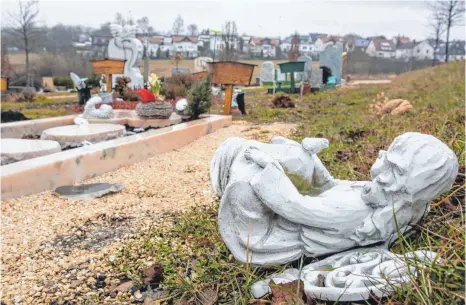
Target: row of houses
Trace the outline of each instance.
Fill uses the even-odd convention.
[[[396,44],[390,40],[377,39],[371,41],[368,45],[365,51],[371,57],[392,58],[403,61],[416,60],[436,60],[442,62],[446,61],[446,42],[440,41],[436,47],[435,41],[430,39],[419,42],[411,41]],[[449,60],[460,60],[465,59],[465,41],[451,41],[449,44]]]
[[[388,58],[406,61],[413,60],[434,60],[445,61],[445,43],[441,42],[435,48],[435,42],[431,40],[417,42],[403,36],[398,36],[388,40],[383,36],[368,37],[364,38],[354,34],[350,34],[343,36],[328,35],[323,33],[311,33],[297,37],[291,35],[282,39],[278,37],[232,36],[229,41],[239,53],[247,54],[252,57],[271,58],[280,57],[280,54],[286,54],[292,49],[293,39],[299,39],[299,54],[312,56],[318,54],[330,44],[341,43],[347,53],[362,52],[372,57]],[[143,41],[147,40],[150,54],[154,57],[168,57],[178,53],[183,53],[186,58],[195,58],[199,56],[220,52],[226,45],[222,35],[212,34],[195,36],[177,35],[166,36],[162,35],[144,36],[136,36]],[[465,59],[465,41],[451,41],[449,47],[449,60]],[[107,33],[96,31],[91,37],[90,44],[92,48],[102,48],[107,46],[111,36]]]

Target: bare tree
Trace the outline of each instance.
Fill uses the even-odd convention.
[[[38,4],[38,0],[28,0],[26,1],[18,1],[19,7],[19,12],[9,14],[9,20],[8,27],[11,32],[12,36],[18,38],[20,42],[21,47],[25,50],[26,68],[26,74],[28,74],[30,70],[29,55],[32,50],[37,42],[38,38],[39,30],[38,24],[37,17],[39,13]]]
[[[4,76],[8,77],[10,76],[11,66],[9,60],[8,55],[7,38],[3,35],[2,34],[1,41],[1,48],[0,52],[1,58],[1,67],[0,65],[1,71],[1,75]]]
[[[136,21],[137,24],[141,32],[145,34],[153,33],[154,31],[154,29],[150,24],[149,20],[147,16],[144,16]]]
[[[178,75],[178,66],[180,62],[184,59],[183,53],[177,52],[172,59],[172,63],[176,66],[176,72]]]
[[[452,27],[460,25],[463,20],[463,16],[465,11],[465,4],[464,0],[449,0],[447,1],[443,0],[439,0],[429,6],[434,12],[438,13],[440,18],[442,19],[445,26],[446,34],[445,57],[445,61],[448,62],[449,54],[449,50],[450,32]]]
[[[299,52],[300,46],[300,37],[298,33],[296,32],[293,36],[291,42],[291,46],[290,50],[289,57],[288,56],[289,61],[296,61],[300,55],[300,50]]]
[[[121,26],[125,26],[126,22],[126,21],[122,14],[121,13],[117,13],[115,17],[115,23],[121,25]]]
[[[434,50],[434,54],[435,56],[435,52],[438,48],[440,43],[441,37],[445,32],[445,28],[442,16],[441,15],[438,11],[433,11],[432,14],[431,19],[429,23],[429,27],[431,31],[431,34],[435,42]],[[434,55],[433,64],[434,66],[435,61],[435,57]]]
[[[183,17],[182,19],[181,15],[178,15],[173,24],[172,30],[173,32],[173,34],[177,35],[183,32],[184,22]]]
[[[134,21],[132,17],[130,16],[129,15],[126,19],[121,13],[117,13],[115,17],[115,23],[121,25],[121,26],[130,25],[134,25]]]
[[[233,61],[237,60],[238,56],[236,48],[238,43],[238,36],[237,29],[235,21],[227,21],[223,27],[222,36],[223,46],[222,50],[220,54],[220,60],[229,61]]]
[[[196,24],[189,24],[187,28],[190,35],[193,36],[197,36],[198,32],[198,28]]]

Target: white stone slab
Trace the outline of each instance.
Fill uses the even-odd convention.
[[[41,140],[53,140],[59,142],[62,148],[83,146],[82,142],[86,141],[92,143],[97,143],[125,136],[126,132],[125,126],[114,124],[91,124],[87,125],[71,125],[52,128],[44,131],[41,136]]]
[[[8,139],[1,139],[1,165],[3,165],[23,160],[25,160],[54,153],[62,151],[59,143],[55,141],[29,140],[31,139]]]

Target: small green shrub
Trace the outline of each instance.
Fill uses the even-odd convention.
[[[201,81],[197,83],[189,90],[187,100],[188,98],[188,108],[191,114],[193,119],[198,119],[200,114],[206,113],[210,109],[212,100],[212,95],[210,83],[210,79],[206,79]]]
[[[57,86],[64,86],[68,89],[70,89],[74,88],[74,84],[72,80],[69,76],[57,76],[53,78],[54,85]]]
[[[96,88],[100,87],[100,79],[101,75],[92,74],[88,76],[88,80],[86,82],[87,86],[92,88]]]

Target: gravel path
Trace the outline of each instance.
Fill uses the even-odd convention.
[[[148,228],[154,219],[166,212],[183,210],[197,204],[207,204],[213,202],[210,189],[209,172],[209,164],[215,150],[228,137],[237,136],[265,141],[276,135],[286,136],[294,126],[290,124],[254,125],[244,122],[235,122],[232,126],[219,130],[196,141],[182,148],[86,181],[83,183],[122,183],[126,188],[120,193],[89,201],[79,201],[71,202],[55,197],[51,191],[16,199],[2,201],[2,292],[2,301],[6,304],[48,304],[56,299],[62,305],[64,300],[75,300],[75,304],[80,304],[83,296],[89,301],[96,292],[89,288],[95,279],[95,275],[106,271],[105,262],[115,249],[131,239],[132,234]]]

